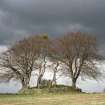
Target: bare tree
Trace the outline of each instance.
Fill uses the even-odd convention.
[[[90,35],[84,33],[78,32],[76,33],[69,33],[63,36],[56,39],[54,43],[56,44],[52,46],[53,57],[54,57],[59,61],[60,61],[66,65],[67,66],[67,70],[72,80],[72,87],[75,88],[76,88],[76,82],[78,78],[81,74],[82,77],[82,74],[95,79],[100,75],[101,75],[101,72],[96,69],[95,62],[97,59],[98,58],[99,58],[97,53],[97,49],[96,46],[97,48],[96,38]]]
[[[39,36],[32,36],[18,42],[13,46],[6,52],[2,55],[1,60],[2,61],[0,65],[4,68],[8,68],[6,69],[2,69],[3,71],[5,70],[5,73],[2,73],[4,74],[0,76],[3,77],[3,75],[6,79],[8,76],[8,79],[12,78],[16,78],[17,80],[17,78],[21,81],[23,88],[25,88],[29,87],[29,84],[31,76],[32,71],[36,69],[34,68],[37,68],[36,61],[41,55],[42,50],[42,46],[43,40],[42,42],[42,37],[41,35]]]
[[[37,63],[37,71],[39,72],[36,73],[37,77],[37,88],[40,88],[41,86],[42,79],[44,74],[46,70],[46,65],[47,61],[43,61],[43,59],[39,59]]]
[[[47,34],[43,34],[41,37],[40,42],[41,40],[40,47],[41,45],[41,50],[40,54],[37,65],[38,69],[38,73],[37,76],[38,76],[37,83],[37,88],[40,88],[43,76],[46,70],[47,66],[47,60],[48,62],[47,58],[48,60],[48,54],[49,50],[48,52],[49,48],[49,45],[50,41],[48,35]]]
[[[62,62],[61,62],[57,60],[55,60],[50,58],[50,62],[51,62],[48,66],[48,67],[50,71],[51,73],[52,71],[53,76],[52,77],[52,81],[51,79],[52,83],[52,86],[56,86],[57,84],[57,80],[62,77],[66,75],[67,72],[66,71],[65,67]]]
[[[53,80],[56,84],[56,75],[59,70],[59,62],[65,65],[64,68],[62,65],[62,69],[64,70],[60,71],[64,74],[64,71],[67,70],[66,73],[71,77],[72,81],[72,87],[75,88],[76,88],[76,82],[79,76],[84,76],[84,75],[92,78],[97,79],[97,77],[101,75],[101,72],[97,70],[95,64],[98,59],[100,59],[100,57],[97,52],[98,52],[97,47],[96,38],[90,35],[88,35],[84,33],[76,32],[78,33],[69,33],[66,35],[59,37],[55,40],[51,41],[50,40],[48,37],[49,36],[44,34],[42,35],[36,36],[32,36],[18,42],[7,51],[8,52],[3,53],[0,60],[1,61],[0,65],[5,69],[2,69],[2,73],[0,75],[1,78],[4,77],[8,80],[12,78],[15,78],[20,80],[24,88],[28,87],[29,85],[30,80],[32,71],[37,69],[38,71],[37,87],[40,88],[40,83],[41,85],[42,78],[46,70],[47,65],[47,61],[48,59],[52,59],[54,65],[53,72],[54,73],[53,78]]]
[[[67,74],[67,71],[65,66],[61,61],[61,59],[57,51],[59,50],[60,51],[58,47],[58,41],[54,40],[56,39],[51,39],[53,40],[50,40],[50,46],[48,52],[48,56],[49,54],[48,58],[51,63],[52,64],[48,65],[49,69],[53,74],[52,81],[52,86],[55,85],[56,87],[57,83],[57,80],[61,77]]]
[[[60,66],[59,62],[54,62],[52,66],[54,67],[53,70],[53,74],[52,85],[56,85],[57,83],[56,84],[57,78],[57,74],[59,71],[59,64]]]

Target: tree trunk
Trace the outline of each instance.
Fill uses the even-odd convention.
[[[56,72],[54,71],[52,83],[52,85],[56,85]]]
[[[76,88],[76,83],[77,79],[73,78],[72,79],[72,86],[75,90]]]
[[[30,80],[29,78],[23,78],[21,81],[22,85],[22,89],[29,88],[29,84]]]
[[[37,88],[40,88],[43,75],[40,75],[37,80]]]

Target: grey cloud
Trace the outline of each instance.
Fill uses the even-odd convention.
[[[39,33],[47,32],[48,33],[51,35],[58,35],[65,32],[70,31],[83,31],[90,32],[96,34],[99,39],[104,42],[105,37],[104,32],[105,34],[105,17],[104,13],[105,7],[105,0],[0,0],[0,35],[1,43],[8,41],[12,39],[19,39],[25,36],[34,34]]]

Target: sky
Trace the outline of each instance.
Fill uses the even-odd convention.
[[[105,55],[105,0],[0,0],[0,53],[7,50],[7,47],[3,45],[8,45],[17,40],[19,40],[30,35],[38,34],[43,33],[47,33],[51,36],[55,36],[60,35],[67,32],[73,32],[77,31],[86,32],[96,35],[97,38],[100,44],[100,52]],[[87,81],[86,83],[82,82],[81,82],[80,86],[85,90],[83,91],[102,91],[105,86],[102,86],[94,81],[93,82]],[[14,88],[16,92],[17,86],[15,82],[13,87],[13,81],[12,84],[2,84],[0,86],[0,92],[8,92],[13,91]],[[87,87],[89,88],[87,90],[86,86]],[[7,85],[8,85],[8,89],[7,86]]]
[[[13,41],[20,39],[26,36],[43,33],[47,33],[52,36],[60,35],[66,32],[80,31],[84,32],[88,32],[93,34],[96,35],[101,43],[102,50],[105,49],[104,45],[105,43],[105,11],[104,13],[105,7],[105,0],[0,0],[0,44],[9,44]]]

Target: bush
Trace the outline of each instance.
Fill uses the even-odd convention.
[[[41,84],[41,88],[48,87],[48,80],[42,80],[40,86]]]

